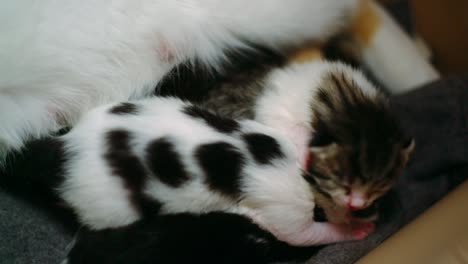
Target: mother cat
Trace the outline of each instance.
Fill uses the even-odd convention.
[[[0,151],[0,158],[10,149],[21,149],[25,140],[46,135],[64,126],[73,125],[85,111],[105,103],[141,98],[151,94],[155,86],[170,69],[182,61],[197,61],[218,71],[228,49],[249,48],[249,44],[257,44],[280,50],[286,47],[312,40],[323,40],[340,31],[350,29],[362,49],[363,58],[381,80],[396,91],[436,78],[437,74],[418,53],[409,40],[395,25],[387,15],[375,5],[363,0],[290,0],[233,0],[225,1],[203,0],[118,0],[109,2],[104,0],[62,1],[7,0],[0,3]],[[385,65],[398,65],[396,72]],[[406,62],[401,63],[402,56]]]

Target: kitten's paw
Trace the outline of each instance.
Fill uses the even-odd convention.
[[[373,232],[375,228],[375,226],[373,223],[369,222],[354,222],[356,223],[352,223],[351,230],[352,228],[352,240],[359,240],[363,239]]]

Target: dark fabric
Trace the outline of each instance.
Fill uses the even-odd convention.
[[[293,247],[277,240],[269,233],[260,229],[249,220],[239,215],[215,212],[202,215],[185,214],[169,215],[143,220],[126,227],[112,230],[94,231],[83,230],[79,233],[77,241],[70,254],[68,264],[106,263],[113,264],[136,263],[141,264],[164,263],[227,263],[231,264],[246,263],[265,264],[283,260],[287,261],[294,259],[303,262],[312,254],[317,251],[320,247],[308,248]]]
[[[392,103],[396,112],[402,121],[409,134],[415,136],[416,148],[407,169],[398,184],[396,190],[382,201],[384,213],[375,233],[363,241],[328,246],[318,252],[309,262],[314,263],[352,263],[435,202],[461,182],[468,176],[468,78],[456,77],[433,83],[410,93],[393,98]],[[67,247],[72,239],[74,227],[63,225],[62,218],[49,214],[46,206],[37,202],[41,197],[36,196],[26,201],[0,190],[0,263],[57,263],[65,257]],[[126,246],[100,248],[111,257],[119,253],[128,257],[140,255],[151,250],[156,253],[170,237],[172,245],[178,245],[176,238],[183,239],[185,233],[198,235],[200,242],[191,235],[192,245],[201,244],[206,239],[218,246],[228,238],[238,239],[242,236],[246,238],[245,234],[232,230],[247,230],[261,239],[256,241],[262,243],[271,239],[268,249],[284,259],[280,251],[304,254],[301,250],[295,251],[273,240],[244,220],[214,215],[184,223],[191,216],[184,216],[166,227],[146,225],[140,231],[145,233],[123,236],[124,239],[146,237],[148,233],[154,236],[148,249],[148,239],[136,239],[131,254],[125,254]],[[84,240],[79,249],[81,254],[90,254],[100,249],[96,240],[92,241],[96,247],[90,246],[86,247],[86,239],[94,237],[86,231],[83,236]],[[253,244],[243,244],[234,251],[223,251],[238,256]],[[177,223],[183,232],[178,232],[176,236],[171,238],[171,228],[178,228]],[[170,254],[187,254],[182,246]],[[253,250],[265,250],[265,247],[258,247],[256,243]],[[207,254],[215,254],[218,252],[208,252],[209,247],[204,247]],[[157,236],[161,230],[165,232],[166,236]],[[204,236],[204,229],[210,235]],[[261,252],[255,256],[263,256]],[[142,245],[136,244],[141,240]],[[229,248],[234,246],[228,243]],[[213,217],[218,220],[213,222]]]
[[[67,229],[51,215],[44,211],[42,207],[35,206],[30,203],[17,198],[6,192],[0,189],[0,264],[39,264],[58,263],[66,256],[66,248],[72,240],[72,233],[67,231]]]

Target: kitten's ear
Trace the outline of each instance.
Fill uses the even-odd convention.
[[[415,141],[413,138],[409,138],[403,145],[403,149],[401,151],[402,154],[405,162],[407,162],[410,156],[414,150],[415,146]]]
[[[309,146],[310,158],[311,160],[316,161],[323,161],[328,160],[335,157],[339,152],[341,147],[336,143],[332,143],[324,146],[310,147]]]

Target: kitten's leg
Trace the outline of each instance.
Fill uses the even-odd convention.
[[[272,217],[264,217],[257,212],[249,210],[244,210],[242,214],[246,215],[262,228],[269,231],[271,233],[278,239],[294,246],[307,246],[320,245],[340,242],[363,239],[374,230],[374,223],[354,222],[350,224],[321,223],[312,221],[312,215],[305,223],[298,219],[291,221],[294,216],[290,215],[284,215],[278,218]]]
[[[287,234],[289,235],[279,234],[275,235],[278,239],[295,246],[306,246],[330,244],[340,242],[358,240],[363,239],[373,231],[374,227],[373,223],[356,223],[352,225],[341,224],[321,223],[313,222],[309,227],[294,234]]]
[[[365,0],[361,0],[361,4],[356,15],[353,23],[351,32],[360,47],[362,59],[364,63],[383,84],[393,93],[401,93],[412,89],[420,85],[439,78],[438,72],[427,60],[421,53],[418,48],[410,38],[396,23],[384,9],[372,1]]]

